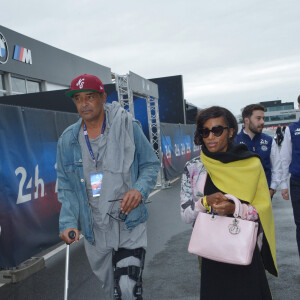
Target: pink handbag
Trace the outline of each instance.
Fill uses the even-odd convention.
[[[253,221],[243,220],[238,217],[239,208],[241,204],[239,200],[232,195],[226,194],[225,196],[229,199],[234,201],[235,207],[234,217],[231,217],[216,215],[200,212],[197,217],[192,233],[188,249],[189,252],[215,261],[239,265],[248,265],[251,263],[257,239],[258,223]]]

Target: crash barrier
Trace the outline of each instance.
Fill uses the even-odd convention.
[[[0,241],[0,268],[10,268],[16,266],[42,251],[52,246],[60,241],[58,235],[58,219],[60,207],[57,197],[56,152],[57,141],[64,129],[78,120],[78,114],[60,112],[31,108],[27,108],[0,104],[0,153],[1,157],[0,170],[1,183],[0,188],[0,224],[1,228]],[[181,174],[185,164],[190,159],[199,155],[199,148],[193,144],[194,125],[177,125],[166,123],[161,123],[161,131],[164,173],[165,178],[169,180]]]
[[[160,123],[161,135],[161,139],[163,158],[163,165],[164,175],[166,180],[170,180],[181,175],[184,169],[186,162],[195,157],[199,156],[200,152],[200,147],[194,144],[194,139],[195,125],[172,124],[166,123]]]
[[[0,268],[7,268],[14,267],[45,249],[59,242],[58,219],[60,207],[57,196],[56,153],[57,141],[64,129],[78,120],[77,114],[5,105],[0,104],[0,155],[1,159],[0,168],[0,224],[1,228],[0,243]]]

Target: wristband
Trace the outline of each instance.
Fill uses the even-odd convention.
[[[209,213],[210,211],[211,213],[211,208],[208,204],[206,198],[206,196],[204,196],[203,199],[203,205]]]

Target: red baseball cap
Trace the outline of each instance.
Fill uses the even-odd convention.
[[[105,92],[103,84],[99,78],[93,75],[84,74],[79,76],[72,80],[71,85],[71,90],[67,91],[66,94],[67,96],[71,97],[76,93],[86,91],[92,91],[100,93],[104,93]]]

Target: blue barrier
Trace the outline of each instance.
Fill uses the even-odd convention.
[[[65,128],[77,121],[78,115],[73,113],[59,112],[30,108],[19,107],[0,104],[0,222],[1,229],[0,242],[0,268],[14,267],[43,250],[59,242],[58,218],[60,209],[60,205],[57,198],[56,153],[57,140]],[[199,155],[199,148],[193,144],[195,125],[177,125],[165,123],[161,123],[161,131],[164,171],[166,179],[171,179],[181,174],[185,164],[190,159]]]
[[[163,157],[164,174],[167,181],[178,176],[182,174],[184,167],[186,162],[195,157],[199,156],[200,152],[200,147],[194,144],[194,134],[196,126],[194,125],[171,124],[167,123],[161,123],[160,127],[162,147]]]
[[[1,228],[0,243],[0,268],[14,267],[39,252],[53,245],[59,241],[58,232],[58,220],[60,205],[57,200],[56,149],[58,138],[66,127],[75,122],[78,118],[77,114],[58,112],[4,105],[0,105],[0,194],[0,224]]]

